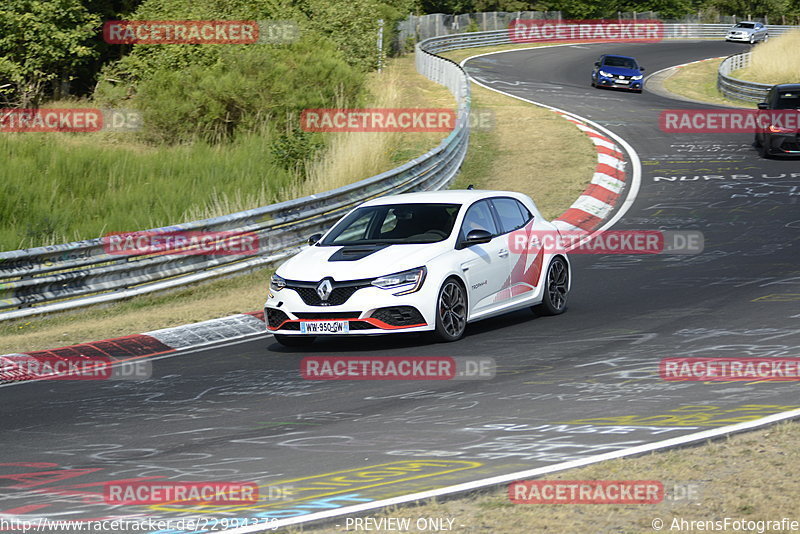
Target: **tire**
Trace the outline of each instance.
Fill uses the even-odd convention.
[[[539,315],[551,316],[561,314],[565,312],[567,308],[567,302],[569,283],[569,269],[565,260],[560,257],[555,257],[550,263],[544,283],[545,283],[543,299],[541,304],[532,307],[532,310]]]
[[[761,41],[766,43],[769,39],[769,34],[765,34],[763,40]]]
[[[435,329],[433,333],[435,338],[440,341],[447,342],[455,341],[463,337],[466,328],[467,308],[467,298],[465,288],[454,278],[448,278],[442,286],[437,297]]]
[[[278,334],[274,334],[275,340],[280,344],[287,347],[302,347],[311,345],[314,342],[315,338],[314,336],[298,336]]]
[[[754,140],[754,145],[756,148],[760,148],[762,145],[762,143],[758,135],[759,134],[756,134]]]
[[[755,36],[753,35],[751,35],[749,41],[749,42],[751,45],[755,43]]]

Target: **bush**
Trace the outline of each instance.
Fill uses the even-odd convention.
[[[214,143],[230,140],[239,132],[255,132],[265,128],[281,131],[296,124],[296,118],[304,108],[334,107],[338,102],[356,103],[363,83],[363,74],[346,64],[334,48],[323,40],[308,37],[289,47],[259,45],[245,46],[224,52],[214,64],[209,66],[194,65],[178,70],[158,70],[148,79],[139,83],[137,105],[143,112],[145,135],[150,142],[181,143],[202,140]]]

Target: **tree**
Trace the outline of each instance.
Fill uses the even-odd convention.
[[[59,94],[58,84],[72,80],[74,70],[92,59],[97,54],[89,41],[98,35],[100,24],[99,16],[90,14],[78,0],[4,0],[0,6],[0,95],[8,105],[26,107],[38,104],[47,92],[48,84],[56,85],[54,93]]]

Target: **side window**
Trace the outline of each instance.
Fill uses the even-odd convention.
[[[487,230],[494,235],[499,235],[491,211],[488,200],[482,200],[472,205],[468,210],[463,221],[461,231],[461,238],[465,238],[470,231],[477,229]]]
[[[500,221],[501,233],[507,233],[518,229],[525,225],[529,218],[523,215],[523,210],[527,211],[517,200],[510,198],[494,198],[492,201],[498,215]]]

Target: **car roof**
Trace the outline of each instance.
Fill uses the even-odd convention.
[[[467,204],[481,199],[502,196],[516,198],[521,200],[525,198],[524,194],[510,191],[488,190],[475,190],[449,190],[406,193],[397,195],[385,196],[373,199],[364,203],[363,206],[369,206],[406,203],[444,203]]]
[[[792,91],[800,91],[800,84],[798,83],[787,83],[785,84],[779,84],[774,86],[774,88],[778,91],[783,91],[787,90]]]

